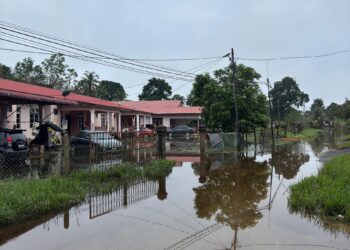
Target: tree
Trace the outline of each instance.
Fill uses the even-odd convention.
[[[328,118],[330,120],[334,120],[337,116],[338,118],[342,117],[342,105],[337,104],[333,102],[326,108],[327,119]]]
[[[38,85],[44,85],[45,83],[45,75],[44,75],[42,67],[39,65],[34,65],[34,61],[32,58],[28,57],[29,58],[24,58],[22,62],[17,62],[13,72],[13,78],[18,81],[22,81],[28,83]]]
[[[14,78],[13,75],[11,68],[5,65],[0,63],[0,78],[8,79],[10,80]]]
[[[197,75],[194,82],[193,87],[187,99],[187,105],[194,106],[203,106],[204,104],[205,99],[204,94],[204,87],[209,84],[214,82],[211,81],[214,81],[208,73],[205,74],[201,75]]]
[[[193,88],[189,97],[189,104],[196,105],[200,105],[204,107],[202,115],[207,127],[213,129],[217,129],[221,128],[225,131],[234,131],[235,115],[232,84],[232,71],[231,66],[214,72],[214,78],[208,74],[196,76]],[[257,82],[261,75],[252,68],[240,64],[236,67],[237,93],[237,102],[239,109],[239,132],[244,133],[255,130],[258,127],[266,127],[268,121],[267,110],[267,102],[266,97],[262,92]]]
[[[127,95],[123,87],[120,83],[111,81],[103,80],[102,80],[97,88],[97,96],[102,99],[112,101],[120,101],[125,99]]]
[[[164,99],[169,100],[172,93],[172,89],[171,87],[165,80],[157,78],[150,78],[148,82],[143,88],[142,93],[138,96],[140,101],[141,100],[160,100]]]
[[[85,71],[84,74],[83,78],[79,81],[75,89],[76,92],[83,95],[94,96],[96,96],[96,91],[99,78],[99,76],[94,72]]]
[[[77,73],[74,69],[70,68],[68,68],[66,73],[65,76],[63,89],[66,90],[73,90],[78,82],[77,77],[78,79],[78,75]]]
[[[174,96],[170,99],[175,100],[180,100],[182,105],[183,103],[184,105],[185,98],[182,96],[178,94],[174,94],[176,95],[172,95]]]
[[[65,64],[65,59],[63,55],[59,53],[56,54],[54,54],[47,59],[46,59],[42,62],[42,66],[44,74],[46,78],[46,83],[45,83],[48,87],[56,89],[61,89],[61,90],[67,87],[65,83],[66,71],[69,65]]]
[[[295,107],[299,108],[301,106],[309,101],[309,96],[305,93],[300,90],[298,85],[294,79],[290,77],[285,77],[281,81],[275,82],[273,87],[270,92],[272,100],[273,112],[273,116],[276,120],[277,118],[282,119]]]
[[[319,98],[316,98],[311,106],[311,110],[313,121],[313,125],[317,128],[321,128],[323,127],[324,119],[324,112],[325,108],[323,102],[323,100]]]

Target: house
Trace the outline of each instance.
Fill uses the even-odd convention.
[[[135,128],[137,131],[142,126],[147,124],[164,125],[168,127],[173,127],[180,124],[188,124],[194,127],[199,126],[201,107],[184,107],[179,100],[144,101],[126,101],[118,102],[108,101],[93,97],[53,89],[5,79],[0,79],[0,128],[13,128],[24,129],[28,138],[32,138],[35,129],[35,125],[48,121],[52,122],[68,130],[69,135],[74,135],[82,129],[86,129],[96,131],[115,131],[120,132],[126,128]]]
[[[174,127],[178,125],[186,124],[192,127],[199,127],[201,117],[202,107],[196,106],[186,107],[188,106],[183,106],[180,100],[154,100],[150,101],[128,101],[116,102],[125,108],[130,110],[122,112],[122,122],[124,117],[128,117],[129,116],[136,117],[136,121],[139,121],[139,125],[152,124],[157,125],[155,126],[163,125],[167,127]],[[128,125],[127,121],[125,124]],[[122,124],[123,127],[123,121]]]

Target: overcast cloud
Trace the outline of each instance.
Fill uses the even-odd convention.
[[[155,1],[149,0],[145,1],[61,0],[39,0],[35,1],[21,0],[0,0],[1,20],[19,25],[112,52],[125,57],[140,58],[176,58],[199,57],[225,55],[233,47],[238,57],[264,58],[290,56],[316,55],[350,48],[350,0],[281,0],[262,1],[258,0],[238,1],[191,1],[187,0],[167,1],[163,0]],[[275,61],[269,63],[269,77],[271,82],[280,80],[285,76],[290,76],[296,79],[301,89],[309,94],[311,99],[322,98],[328,106],[331,101],[342,103],[350,94],[350,52],[323,58],[303,60]],[[136,99],[143,87],[127,88],[132,85],[146,83],[149,76],[67,58],[67,63],[81,74],[86,70],[95,71],[101,78],[120,82],[125,87],[130,99]],[[32,56],[38,64],[47,56],[0,51],[0,62],[12,67],[26,56]],[[238,62],[254,67],[262,75],[263,80],[267,78],[266,62]],[[179,69],[186,70],[204,62],[180,62],[161,64]],[[187,84],[176,92],[185,96],[191,91],[191,84]],[[0,48],[20,48],[20,47],[0,41]],[[229,65],[226,58],[211,70]],[[185,83],[185,82],[170,82],[174,90]],[[262,86],[264,92],[266,87]]]

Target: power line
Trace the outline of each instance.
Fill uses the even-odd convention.
[[[325,57],[332,56],[338,54],[346,53],[350,52],[350,49],[346,49],[346,50],[337,51],[323,54],[316,55],[300,56],[291,56],[283,57],[265,58],[248,58],[236,57],[237,60],[254,61],[269,61],[284,60],[303,59],[307,59]]]
[[[127,58],[124,60],[137,61],[190,61],[201,60],[205,60],[216,59],[224,57],[225,56],[215,56],[211,57],[207,57],[191,58],[169,58],[157,59],[153,59],[135,58]]]
[[[146,74],[153,76],[156,76],[164,78],[170,78],[178,80],[188,81],[192,81],[192,79],[178,77],[173,75],[167,75],[140,69],[118,64],[111,62],[106,61],[93,57],[89,57],[85,55],[70,52],[66,50],[59,49],[55,47],[47,45],[47,46],[59,50],[55,51],[54,51],[42,48],[11,40],[5,39],[0,37],[0,41],[1,40],[19,45],[37,49],[55,54],[55,53],[59,53],[65,56],[81,60],[95,63],[120,69],[128,70],[131,71],[139,73]],[[66,51],[64,52],[62,54],[62,51]],[[69,53],[64,53],[67,52]]]
[[[178,75],[184,77],[189,77],[194,75],[184,73],[184,72],[178,70],[160,66],[136,62],[135,60],[131,62],[126,60],[122,57],[114,55],[110,53],[79,44],[73,42],[69,42],[62,39],[58,39],[48,35],[44,35],[43,33],[32,31],[28,29],[13,25],[5,23],[0,20],[0,29],[7,30],[7,31],[19,34],[23,36],[27,36],[39,40],[49,43],[52,43],[64,47],[74,50],[77,50],[81,52],[96,55],[106,59],[118,61],[118,62],[131,65],[134,67],[138,67],[145,68],[149,70],[159,71],[164,73]]]

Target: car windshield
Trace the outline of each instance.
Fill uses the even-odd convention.
[[[92,133],[91,136],[92,140],[108,140],[115,139],[108,133]]]

